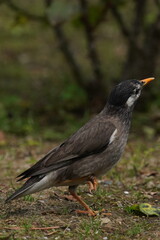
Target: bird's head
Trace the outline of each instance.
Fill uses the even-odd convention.
[[[108,102],[110,106],[111,105],[117,107],[123,107],[132,108],[139,97],[141,93],[141,91],[144,85],[155,79],[153,78],[145,78],[147,79],[139,80],[130,80],[124,81],[118,84],[111,92],[109,96]]]

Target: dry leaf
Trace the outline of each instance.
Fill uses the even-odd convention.
[[[101,218],[101,223],[103,224],[107,224],[112,221],[107,217],[104,218]]]

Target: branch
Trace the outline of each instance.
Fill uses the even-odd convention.
[[[160,46],[159,42],[160,36],[160,12],[157,16],[157,17],[154,23],[151,24],[148,28],[146,32],[146,37],[149,36],[151,42],[154,40],[155,41],[159,44],[157,45]]]
[[[87,0],[79,0],[80,5],[82,13],[81,18],[82,21],[84,26],[85,34],[87,42],[87,46],[90,60],[93,72],[94,78],[94,83],[96,83],[98,81],[102,81],[103,77],[103,75],[100,68],[100,62],[98,54],[96,48],[95,44],[95,40],[92,27],[89,21],[88,10],[88,5]]]
[[[146,8],[147,0],[134,0],[135,2],[135,14],[134,14],[135,16],[133,24],[133,37],[137,38],[140,33],[142,27],[144,22],[144,17]]]
[[[2,0],[3,4],[4,3],[10,8],[14,11],[19,13],[25,16],[29,19],[34,20],[32,21],[47,22],[47,20],[45,16],[43,16],[35,15],[29,12],[24,9],[21,8],[15,4],[12,0],[8,0],[4,1]]]
[[[83,87],[84,85],[84,80],[82,75],[81,70],[76,59],[75,58],[70,48],[70,45],[68,40],[65,35],[63,30],[62,23],[56,23],[50,22],[47,15],[46,16],[46,17],[48,20],[49,25],[53,31],[57,39],[59,46],[60,49],[65,59],[71,70],[73,75],[77,81],[79,85]],[[54,0],[44,0],[45,5],[49,8]]]
[[[53,30],[58,40],[59,46],[65,58],[71,69],[74,76],[77,80],[80,85],[84,84],[83,83],[83,78],[81,75],[81,71],[79,68],[78,64],[71,51],[69,47],[69,45],[68,41],[65,36],[62,27],[61,28],[62,23],[58,21],[53,23],[49,21],[47,15],[41,16],[35,15],[23,9],[18,6],[11,0],[0,0],[0,4],[3,3],[5,4],[11,9],[15,12],[17,12],[21,14],[34,21],[40,22],[47,23],[49,27]],[[51,6],[53,0],[44,0],[45,2],[46,7],[50,7],[50,4]]]
[[[50,22],[47,17],[46,15],[35,15],[18,6],[11,0],[0,0],[0,4],[3,3],[9,7],[12,11],[17,12],[23,15],[27,18],[33,21],[41,22],[44,23],[48,24],[48,26],[52,25],[53,26],[51,27],[56,26],[63,23],[62,21],[55,21],[51,23]],[[53,0],[44,0],[46,1],[46,5],[47,7],[50,1],[50,5],[51,4]]]
[[[154,0],[155,3],[158,8],[159,10],[160,8],[160,1],[158,0]]]
[[[114,16],[117,23],[120,29],[122,34],[129,43],[133,47],[139,51],[140,53],[144,55],[143,49],[140,46],[139,47],[137,42],[136,39],[132,33],[127,27],[125,22],[121,14],[118,9],[116,5],[111,4],[111,9],[113,16]]]
[[[124,20],[121,14],[118,10],[117,6],[116,6],[113,4],[111,4],[111,11],[117,23],[118,24],[121,31],[121,32],[126,39],[130,39],[130,37],[131,35],[129,30],[126,25]]]
[[[54,0],[44,0],[44,2],[46,6],[46,7],[50,7],[52,3]]]
[[[6,2],[6,0],[0,0],[0,4],[2,4]]]
[[[58,41],[59,47],[66,61],[70,67],[71,70],[75,78],[80,86],[84,86],[84,83],[83,76],[82,76],[80,68],[71,50],[69,45],[69,41],[67,39],[65,35],[62,27],[60,23],[59,25],[51,25],[52,29],[55,34]]]
[[[152,70],[151,73],[152,74],[154,74],[156,66],[157,66],[158,60],[160,53],[160,43],[159,45],[160,39],[160,12],[159,12],[156,19],[153,23],[149,25],[145,32],[144,44],[143,48],[146,55],[146,59],[148,59],[148,68],[146,69]]]
[[[100,15],[99,16],[99,17],[94,25],[93,27],[92,25],[92,30],[95,31],[95,30],[105,19],[106,14],[109,9],[110,5],[110,2],[106,1],[105,2],[105,3],[103,7]]]

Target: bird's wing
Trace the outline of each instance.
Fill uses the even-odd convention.
[[[115,134],[117,130],[114,124],[110,121],[100,117],[96,117],[91,120],[81,128],[69,138],[59,146],[52,150],[34,165],[30,168],[17,177],[21,177],[19,180],[29,177],[47,173],[48,172],[53,171],[71,164],[79,159],[86,157],[90,155],[96,154],[106,149],[108,145],[112,142]]]

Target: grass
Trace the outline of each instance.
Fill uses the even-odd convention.
[[[1,174],[0,187],[1,191],[0,200],[0,239],[67,239],[84,240],[99,239],[108,239],[121,240],[140,239],[144,240],[153,239],[158,240],[160,236],[159,227],[159,217],[152,217],[138,216],[126,210],[127,207],[133,204],[146,202],[158,206],[160,197],[159,194],[159,166],[158,162],[160,152],[159,147],[159,141],[149,142],[142,140],[137,141],[131,140],[127,147],[122,160],[115,168],[100,180],[98,190],[91,195],[87,193],[87,186],[82,186],[77,190],[81,196],[89,205],[94,210],[99,211],[99,214],[94,218],[84,215],[80,215],[75,212],[76,209],[83,209],[77,202],[65,200],[66,191],[65,187],[49,189],[39,193],[19,199],[8,204],[4,204],[5,198],[21,184],[17,183],[14,178],[22,171],[30,166],[45,153],[56,144],[53,142],[43,142],[31,137],[22,139],[6,136],[6,141],[0,149],[1,154],[0,161]]]

